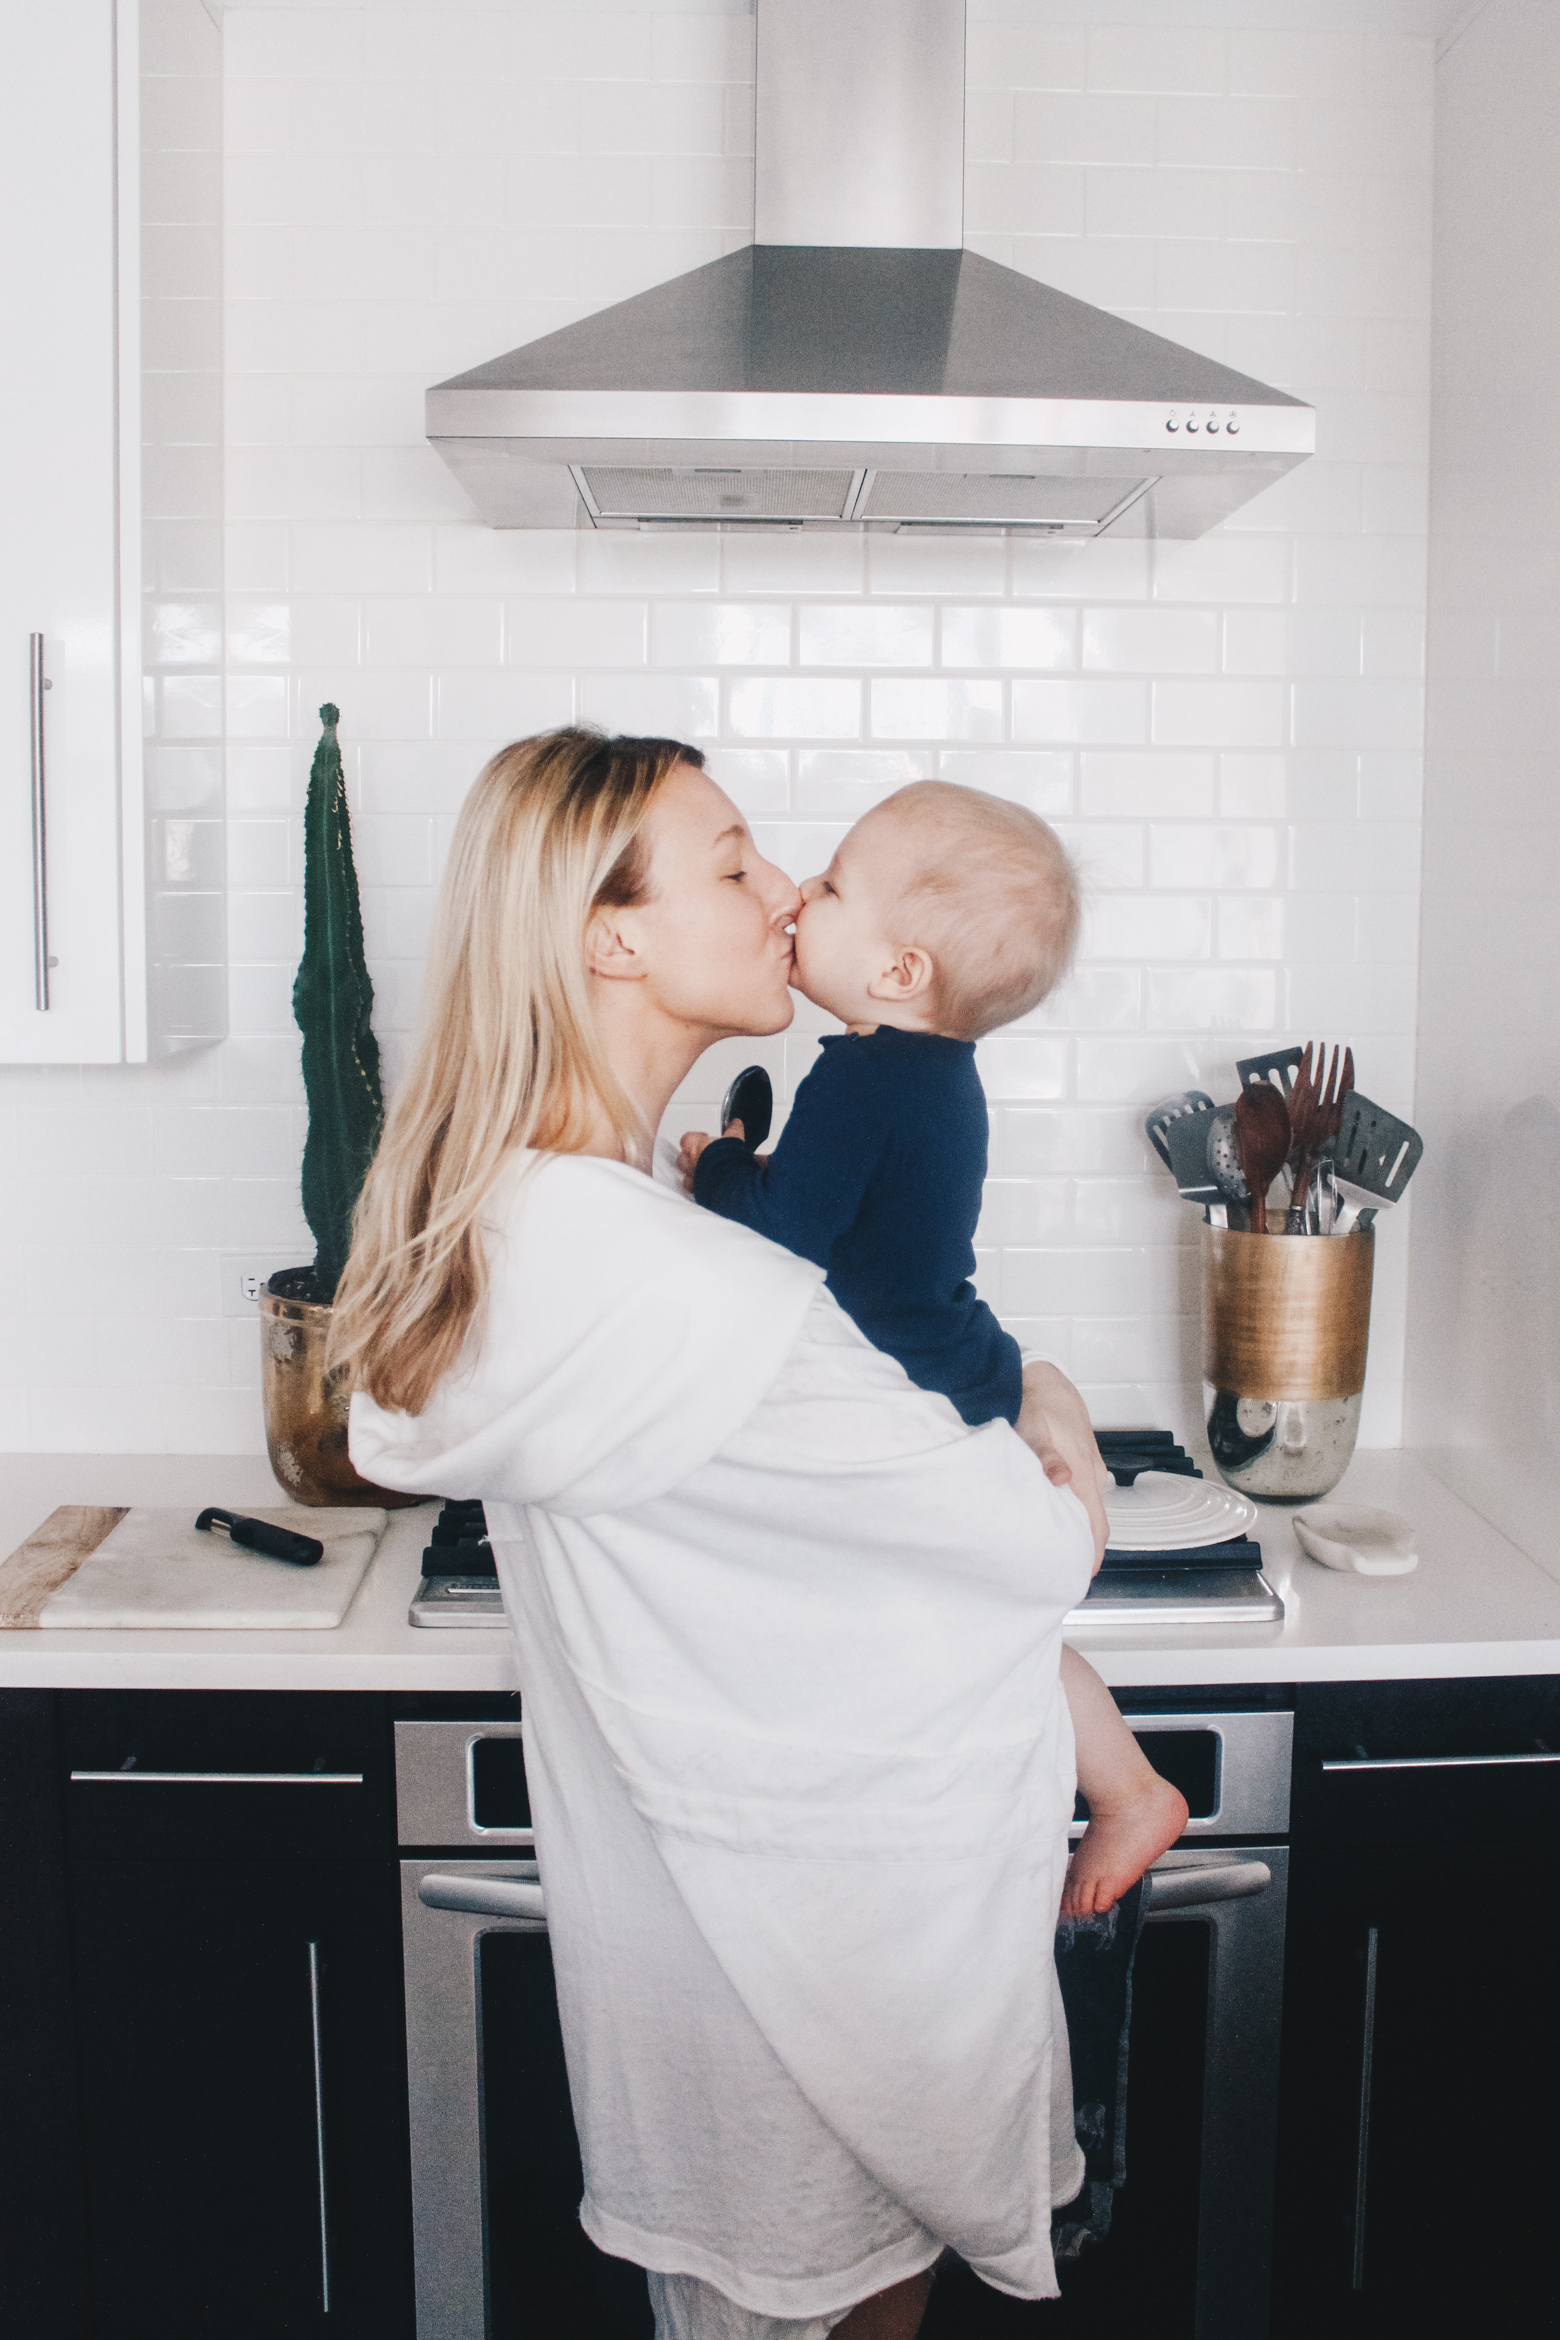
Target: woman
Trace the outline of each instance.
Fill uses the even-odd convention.
[[[944,2246],[1017,2297],[1054,2296],[1048,2217],[1080,2184],[1066,2045],[1050,1956],[1073,1792],[1071,1737],[1056,1677],[1062,1615],[1084,1591],[1103,1534],[1086,1416],[1059,1374],[1035,1400],[1052,1418],[1047,1467],[1001,1422],[974,1431],[869,1345],[823,1289],[821,1270],[688,1202],[652,1139],[675,1087],[714,1039],[785,1028],[797,890],[767,862],[690,747],[566,731],[506,748],[481,774],[460,816],[430,954],[428,1023],[367,1184],[337,1312],[337,1353],[355,1372],[350,1451],[368,1477],[413,1492],[483,1498],[517,1647],[532,1799],[585,2180],[582,2222],[602,2249],[644,2265],[665,2340],[911,2340]]]

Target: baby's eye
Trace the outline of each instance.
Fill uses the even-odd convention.
[[[732,872],[727,873],[728,880],[735,882],[744,882],[747,873],[744,869],[740,868]]]

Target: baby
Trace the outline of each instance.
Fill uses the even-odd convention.
[[[973,1055],[976,1039],[1030,1011],[1054,987],[1070,960],[1079,921],[1078,884],[1059,839],[1029,811],[968,788],[922,781],[898,791],[850,830],[825,875],[806,881],[796,927],[795,987],[845,1025],[798,1088],[785,1129],[767,1160],[752,1153],[737,1122],[720,1140],[684,1135],[679,1165],[696,1200],[826,1267],[828,1287],[874,1345],[895,1356],[918,1385],[946,1394],[971,1426],[1002,1417],[1024,1431],[1025,1370],[1017,1344],[972,1290],[973,1242],[987,1166],[988,1114]],[[1068,1917],[1104,1912],[1182,1832],[1186,1801],[1149,1766],[1094,1668],[1064,1645],[1060,1671],[1074,1726],[1078,1778],[1091,1818],[1070,1864],[1061,1908]]]

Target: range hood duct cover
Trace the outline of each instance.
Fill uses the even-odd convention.
[[[427,394],[427,436],[494,526],[852,528],[1196,536],[1307,456],[1314,446],[1314,411],[1291,396],[951,242],[895,241],[896,224],[948,237],[955,226],[953,160],[962,158],[963,78],[947,71],[953,36],[962,59],[963,0],[760,0],[758,242],[440,384]],[[937,161],[918,197],[916,173],[875,168],[863,179],[864,160],[917,152],[917,140]],[[774,147],[793,125],[802,169]],[[852,138],[828,136],[830,120],[851,124]],[[844,240],[868,213],[861,241]]]

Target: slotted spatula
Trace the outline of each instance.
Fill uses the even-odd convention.
[[[1333,1230],[1335,1234],[1351,1233],[1362,1209],[1390,1208],[1399,1201],[1423,1154],[1423,1140],[1413,1127],[1353,1090],[1343,1098],[1339,1131],[1326,1150],[1334,1161],[1334,1178],[1341,1205]]]
[[[1171,1169],[1183,1199],[1202,1205],[1223,1203],[1226,1199],[1210,1168],[1208,1142],[1215,1114],[1211,1104],[1205,1109],[1177,1116],[1168,1125],[1166,1133]]]
[[[1150,1110],[1144,1121],[1145,1134],[1165,1165],[1175,1172],[1167,1137],[1168,1129],[1173,1121],[1187,1114],[1213,1110],[1213,1099],[1200,1089],[1190,1089],[1166,1098]]]

